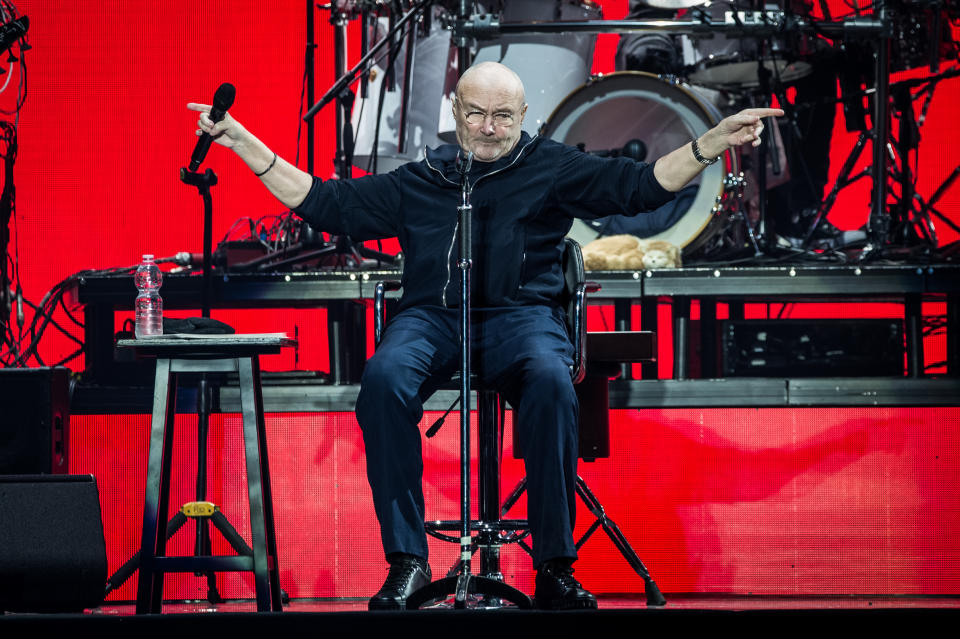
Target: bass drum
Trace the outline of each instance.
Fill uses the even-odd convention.
[[[547,137],[598,155],[630,155],[621,151],[629,142],[640,141],[640,159],[651,162],[698,137],[714,126],[721,118],[716,108],[688,87],[666,82],[649,73],[625,71],[596,78],[569,95],[548,118],[540,132]],[[569,236],[583,245],[601,236],[628,233],[644,238],[670,241],[689,255],[699,248],[722,227],[727,218],[728,174],[738,175],[738,159],[735,153],[727,152],[724,161],[709,166],[670,203],[654,211],[633,216],[615,215],[589,222],[575,220]]]

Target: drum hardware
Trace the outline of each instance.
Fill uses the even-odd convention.
[[[635,33],[652,31],[670,34],[712,35],[720,32],[727,35],[761,37],[786,32],[817,33],[833,38],[857,36],[874,37],[884,31],[884,25],[879,19],[860,17],[855,17],[834,21],[817,21],[785,14],[781,18],[777,15],[785,12],[776,11],[772,12],[760,12],[762,16],[752,16],[749,21],[739,20],[740,16],[733,13],[721,22],[715,21],[704,15],[691,19],[686,17],[672,20],[599,20],[511,23],[500,22],[494,15],[476,15],[466,19],[458,19],[453,27],[455,37],[483,40],[497,39],[505,35],[526,34],[592,33]],[[695,16],[700,12],[691,11]]]
[[[471,2],[449,3],[457,15],[445,20],[459,49],[458,66],[462,71],[469,62],[465,54],[472,39],[487,41],[510,35],[592,33],[626,33],[653,31],[668,34],[688,34],[704,37],[719,33],[752,38],[776,38],[791,33],[817,34],[843,41],[863,37],[877,52],[873,61],[876,99],[872,105],[877,139],[887,140],[887,123],[888,69],[901,67],[908,68],[919,64],[918,34],[924,32],[915,25],[928,21],[926,33],[943,34],[944,18],[953,18],[957,12],[957,1],[917,0],[882,0],[874,5],[872,13],[835,20],[828,19],[820,21],[778,10],[725,12],[723,20],[708,20],[697,3],[684,0],[661,0],[667,2],[679,2],[689,9],[684,19],[635,21],[569,20],[530,22],[503,21],[500,14],[470,15]],[[873,205],[868,226],[872,246],[884,246],[889,239],[890,221],[885,205],[887,200],[886,167],[888,160],[883,145],[874,145],[874,172]],[[790,83],[792,74],[803,73],[803,67],[781,66],[782,52],[773,43],[767,50],[762,61],[753,61],[755,67],[768,67],[772,57],[774,78],[779,73],[781,83]],[[936,46],[924,48],[932,66],[942,57],[954,57],[957,45],[946,36],[923,39],[937,42]],[[344,78],[340,78],[334,88],[341,90],[350,84],[343,86]],[[369,59],[365,55],[359,66],[369,68]],[[420,2],[416,7],[423,8],[432,3]],[[905,21],[911,23],[901,27],[894,22]]]
[[[958,59],[958,46],[951,36],[950,22],[960,17],[960,4],[955,0],[890,0],[888,5],[891,15],[891,71],[899,71],[928,66],[931,73],[938,73],[941,60]]]
[[[686,9],[703,5],[708,1],[706,0],[645,0],[642,4],[652,8],[670,10]]]
[[[895,138],[891,132],[891,144],[895,154],[889,168],[889,178],[892,185],[899,186],[899,193],[895,192],[889,209],[891,244],[909,247],[919,245],[934,251],[938,244],[935,226],[931,213],[956,231],[960,228],[923,199],[915,190],[917,176],[912,172],[911,163],[915,166],[920,137],[920,128],[924,120],[934,91],[939,82],[947,78],[960,76],[960,69],[952,69],[935,77],[918,80],[897,82],[891,86],[892,104],[892,115],[898,124]],[[937,189],[930,200],[934,202],[939,199],[955,178],[956,168]],[[919,118],[915,117],[913,102],[924,99]],[[912,93],[912,89],[920,87],[919,91]]]
[[[937,237],[933,217],[960,233],[960,227],[936,208],[936,204],[960,175],[960,166],[956,167],[935,190],[933,195],[927,200],[913,190],[917,177],[911,173],[911,155],[916,153],[920,137],[919,132],[936,86],[940,81],[960,76],[960,69],[954,68],[932,77],[898,82],[890,86],[889,92],[893,97],[893,110],[890,115],[898,121],[897,136],[890,135],[888,144],[884,145],[885,157],[889,162],[883,179],[901,187],[899,193],[894,193],[893,203],[885,204],[882,230],[886,239],[882,244],[876,244],[874,239],[870,237],[870,254],[888,254],[918,244],[925,250],[937,249]],[[875,142],[875,132],[862,131],[829,192],[818,210],[814,220],[804,239],[803,248],[811,248],[816,230],[832,207],[840,190],[873,172],[873,167],[869,166],[851,177],[854,166],[868,141]],[[915,118],[912,102],[921,98],[925,100],[919,119]],[[914,95],[910,92],[915,88],[921,88]]]
[[[832,207],[840,190],[862,178],[870,176],[871,168],[867,167],[857,174],[851,177],[853,169],[865,147],[867,141],[871,139],[871,133],[862,130],[853,148],[846,158],[842,167],[829,192],[823,200],[816,213],[813,221],[806,233],[801,246],[804,250],[812,248],[812,241],[818,228]]]
[[[353,68],[346,70],[346,26],[349,19],[369,9],[370,3],[340,2],[322,7],[331,11],[330,21],[335,27],[334,45],[336,82],[303,116],[303,120],[310,123],[319,111],[333,100],[337,100],[336,123],[337,146],[336,167],[340,179],[350,179],[352,175],[354,140],[353,130],[349,116],[354,102],[354,94],[350,87],[362,73],[366,72],[375,56],[386,46],[429,4],[432,0],[419,0],[403,15],[384,39],[373,45]],[[334,254],[345,259],[370,259],[382,263],[394,264],[395,260],[393,256],[358,245],[346,236],[332,237],[328,247],[314,253]],[[308,48],[308,56],[312,56],[312,50]],[[312,38],[312,31],[307,38]]]
[[[368,71],[370,63],[374,58],[400,31],[406,27],[407,23],[421,12],[433,0],[420,0],[399,19],[384,39],[375,44],[351,69],[342,72],[332,86],[315,104],[310,107],[303,117],[304,122],[312,120],[320,110],[346,90],[359,78],[361,73]]]

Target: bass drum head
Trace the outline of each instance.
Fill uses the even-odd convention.
[[[651,162],[698,137],[714,126],[720,118],[716,108],[684,86],[668,83],[651,74],[626,71],[595,78],[572,93],[554,110],[540,131],[545,137],[601,155],[617,155],[629,141],[640,140],[647,149],[643,161]],[[584,245],[600,236],[627,232],[643,238],[665,240],[681,248],[687,256],[701,246],[712,235],[707,229],[722,216],[726,171],[736,172],[736,156],[727,152],[725,162],[718,162],[708,167],[680,193],[674,201],[654,211],[631,216],[613,216],[590,222],[576,220],[569,236]]]

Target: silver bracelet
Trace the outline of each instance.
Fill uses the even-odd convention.
[[[277,154],[274,152],[273,158],[271,162],[267,168],[263,171],[255,174],[255,176],[260,177],[264,175],[271,170],[274,166],[276,162],[277,158]]]
[[[701,165],[708,166],[713,164],[718,161],[720,156],[715,157],[711,159],[708,159],[703,156],[700,150],[697,138],[694,138],[691,143],[692,151],[695,158]]]

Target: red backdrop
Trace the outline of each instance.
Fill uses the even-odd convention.
[[[615,458],[584,467],[584,475],[639,549],[665,591],[936,593],[960,593],[957,496],[950,486],[957,474],[956,409],[730,409],[726,410],[617,411],[614,418]],[[180,183],[177,175],[192,150],[195,116],[184,108],[188,101],[209,101],[220,82],[231,81],[239,90],[233,114],[285,158],[295,158],[305,43],[305,1],[166,2],[81,0],[68,3],[19,0],[17,7],[30,17],[29,93],[19,117],[15,251],[26,296],[36,302],[54,284],[78,270],[134,264],[145,251],[161,256],[201,249],[201,204],[195,190]],[[284,586],[294,596],[363,596],[382,579],[377,538],[363,475],[361,444],[351,415],[270,416]],[[73,417],[71,471],[95,473],[99,478],[112,571],[136,549],[144,473],[147,417]],[[924,125],[918,168],[918,192],[928,196],[960,161],[955,111],[960,91],[954,79],[939,86]],[[221,177],[213,192],[215,241],[239,218],[278,214],[282,209],[238,160],[216,147],[206,161]],[[323,311],[253,312],[220,314],[243,331],[301,331],[300,369],[324,368]],[[589,541],[577,574],[600,592],[637,592],[643,587],[604,538]],[[239,447],[219,429],[212,438],[211,495],[242,528],[243,496],[233,480],[242,464]],[[427,477],[431,513],[454,515],[453,423],[438,444],[428,446]],[[868,216],[868,183],[843,191],[830,220],[845,230],[861,226]],[[332,83],[332,32],[323,12],[318,12],[317,95]],[[317,172],[326,178],[332,172],[332,109],[318,115]],[[833,177],[855,141],[838,118],[830,170]],[[612,71],[615,36],[600,36],[594,70]],[[73,349],[51,332],[40,351],[49,363]],[[509,554],[507,571],[523,587],[531,586],[526,559]],[[190,446],[182,446],[184,485],[174,504],[189,494]],[[956,187],[941,201],[940,210],[958,220]],[[250,595],[250,583],[233,575],[224,593]],[[609,19],[624,16],[626,0],[601,2]],[[200,594],[199,580],[176,577],[182,596]],[[437,545],[435,568],[440,573],[456,551]],[[237,430],[236,416],[217,417],[216,428]],[[267,368],[293,368],[292,358],[268,362]],[[509,467],[504,484],[509,488],[522,471]],[[4,108],[12,107],[12,89],[0,95]],[[351,38],[351,61],[356,61],[357,37]],[[132,598],[129,584],[114,597]],[[846,12],[843,2],[835,2],[834,16]],[[942,232],[942,242],[956,240],[956,234]],[[183,417],[187,440],[192,421]]]

